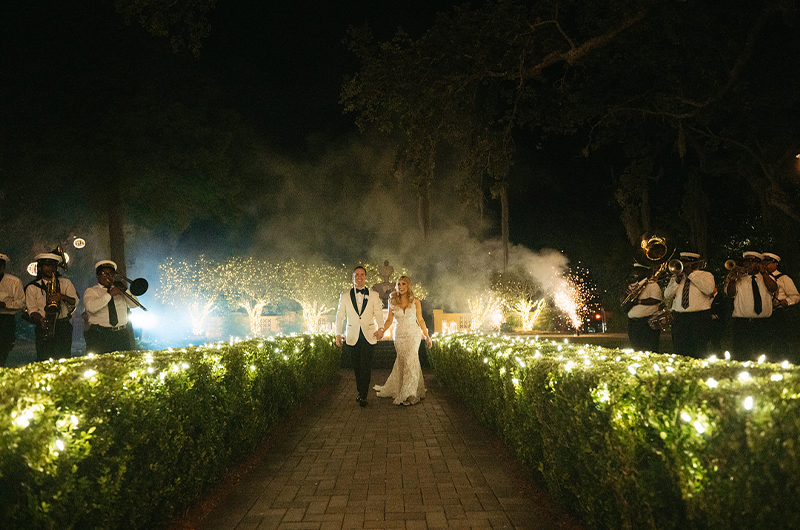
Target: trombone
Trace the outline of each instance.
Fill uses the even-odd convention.
[[[119,273],[116,273],[111,283],[118,288],[126,298],[132,302],[138,307],[145,311],[148,311],[135,297],[144,294],[148,289],[149,285],[146,279],[142,278],[139,278],[132,280]],[[130,288],[126,283],[130,284]]]

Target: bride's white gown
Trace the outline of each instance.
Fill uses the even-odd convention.
[[[416,304],[412,303],[404,310],[397,306],[393,306],[395,325],[394,340],[397,356],[391,373],[384,385],[374,385],[378,397],[392,397],[394,404],[399,405],[405,401],[414,404],[424,397],[426,392],[418,353],[422,335],[417,319]]]

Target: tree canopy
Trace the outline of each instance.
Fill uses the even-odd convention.
[[[465,169],[465,187],[507,201],[508,174],[520,149],[528,150],[555,138],[568,138],[582,146],[570,155],[595,159],[615,186],[620,217],[633,244],[645,230],[665,226],[684,245],[706,252],[709,230],[736,231],[746,218],[748,225],[774,225],[773,237],[779,251],[798,251],[787,237],[798,225],[798,174],[793,161],[797,153],[798,67],[797,6],[788,0],[714,2],[710,0],[619,0],[535,2],[496,0],[441,13],[432,27],[416,38],[399,31],[391,41],[376,43],[367,28],[352,29],[349,44],[361,66],[343,85],[341,101],[362,128],[376,127],[401,139],[396,164],[416,174],[424,219],[426,186],[436,177],[437,157],[454,150]],[[502,235],[508,245],[507,202],[502,204]]]

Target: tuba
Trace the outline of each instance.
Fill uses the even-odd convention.
[[[666,278],[668,272],[672,271],[672,265],[676,260],[670,260],[676,248],[666,236],[644,234],[637,249],[635,258],[637,263],[655,269],[649,278],[626,290],[621,302],[623,309],[632,307],[649,282],[659,282]]]

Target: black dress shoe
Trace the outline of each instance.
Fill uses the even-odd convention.
[[[359,405],[362,407],[366,407],[367,405],[367,399],[365,398],[359,398]]]

